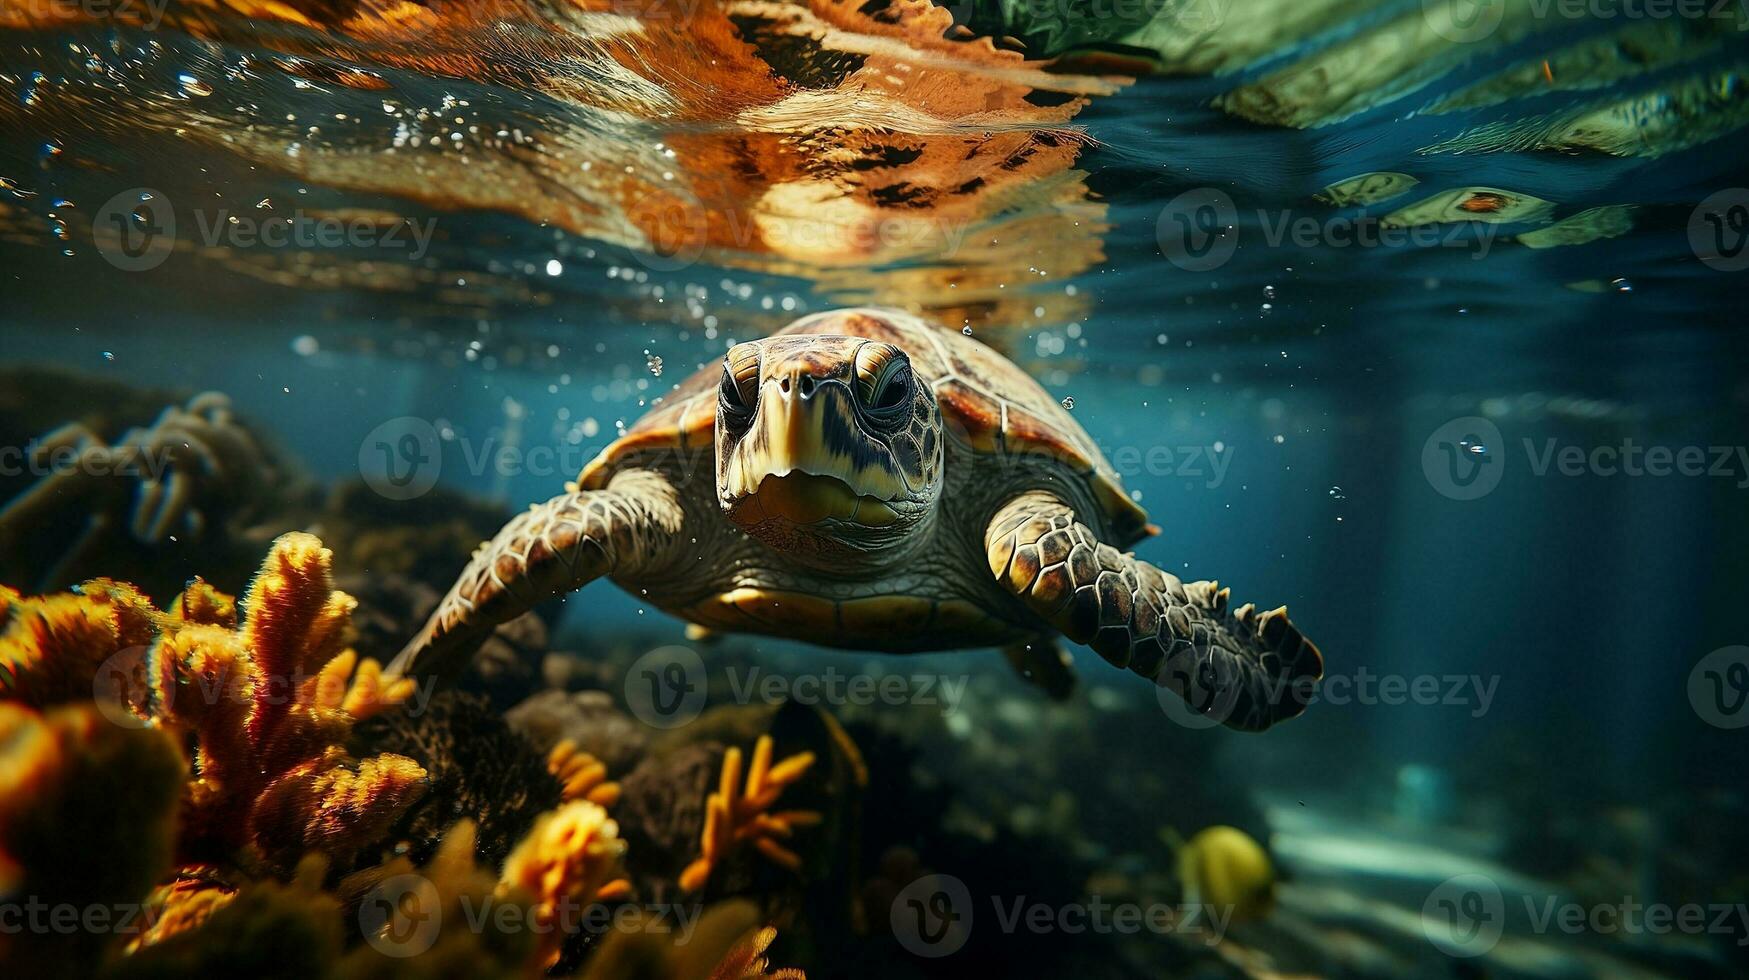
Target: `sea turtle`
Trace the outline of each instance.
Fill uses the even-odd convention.
[[[705,629],[785,636],[841,648],[904,652],[1008,645],[1018,665],[1061,692],[1068,667],[1052,639],[1058,632],[1182,695],[1196,709],[1240,729],[1257,730],[1300,712],[1323,663],[1282,610],[1228,609],[1228,592],[1212,582],[1187,583],[1122,549],[1156,531],[1082,427],[1031,378],[988,346],[900,311],[849,309],[804,316],[770,337],[734,345],[722,361],[693,375],[594,459],[564,493],[517,516],[478,550],[422,631],[390,667],[394,674],[452,673],[495,625],[604,575],[663,609]]]

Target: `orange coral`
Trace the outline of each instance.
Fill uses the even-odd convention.
[[[516,890],[535,899],[534,915],[542,926],[539,959],[544,968],[556,962],[564,936],[552,927],[562,904],[571,901],[612,901],[630,893],[629,881],[614,878],[625,850],[625,842],[618,837],[618,826],[600,805],[584,800],[574,800],[538,818],[533,827],[506,859],[499,888],[500,898]]]
[[[792,871],[800,871],[801,858],[777,840],[790,837],[796,827],[817,825],[823,819],[817,811],[803,810],[767,812],[787,787],[799,779],[814,762],[813,752],[803,752],[772,765],[773,741],[767,734],[757,740],[743,791],[738,791],[741,765],[741,749],[732,747],[725,755],[718,790],[707,797],[705,822],[701,837],[701,855],[680,874],[681,889],[693,892],[703,887],[715,866],[738,842],[751,841],[756,850],[770,860]]]
[[[276,540],[242,603],[197,579],[161,613],[131,586],[106,580],[87,582],[77,593],[25,599],[8,589],[0,593],[6,628],[0,635],[0,696],[38,704],[92,695],[108,684],[119,687],[114,700],[100,699],[97,706],[115,721],[165,729],[193,748],[181,848],[184,859],[225,861],[245,847],[276,863],[290,864],[306,849],[341,856],[379,836],[424,792],[426,772],[410,759],[389,754],[356,761],[341,748],[356,721],[407,699],[415,690],[411,681],[382,682],[380,666],[345,649],[354,600],[331,586],[331,553],[312,535],[291,532]]]
[[[79,592],[28,598],[0,585],[0,621],[5,625],[0,637],[0,696],[39,707],[63,701],[91,698],[100,666],[126,649],[146,646],[153,638],[158,614],[146,599],[131,587],[99,579],[84,586]]]
[[[619,783],[606,780],[606,765],[589,753],[579,751],[572,740],[566,739],[556,744],[548,754],[547,769],[563,787],[561,797],[566,801],[583,799],[607,808],[612,806],[620,799],[621,789]]]
[[[765,952],[776,938],[777,930],[770,926],[764,926],[749,934],[736,944],[712,972],[710,980],[806,980],[805,972],[796,968],[785,968],[769,973],[769,962]]]
[[[126,951],[132,953],[203,925],[212,914],[228,905],[236,896],[237,889],[209,876],[210,868],[188,867],[173,881],[154,890],[146,903],[151,913],[146,917],[147,927],[127,943]]]
[[[92,704],[59,705],[43,712],[13,701],[0,701],[0,894],[30,897],[51,906],[113,907],[136,899],[171,868],[178,791],[186,777],[183,762],[174,741],[160,731],[114,725]],[[14,975],[91,975],[111,936],[86,930],[16,929],[0,930],[0,958]]]

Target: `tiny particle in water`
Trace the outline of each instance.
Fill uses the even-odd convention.
[[[557,259],[551,259],[547,261],[545,268],[548,276],[555,277],[559,276],[563,271],[563,264]]]
[[[115,361],[116,357],[114,353],[106,350],[101,353],[104,360],[112,362]]]
[[[661,377],[663,369],[663,359],[659,356],[652,354],[647,348],[644,352],[646,357],[646,365],[651,374],[656,377]]]
[[[1328,492],[1329,496],[1335,500],[1346,500],[1346,495],[1339,486],[1332,486]]]
[[[1263,289],[1263,294],[1266,299],[1272,300],[1276,298],[1276,291],[1274,285],[1266,285]]]
[[[1611,281],[1611,285],[1619,292],[1626,293],[1630,293],[1634,290],[1631,282],[1625,278],[1616,278]]]
[[[202,97],[211,95],[213,91],[210,85],[198,77],[187,73],[183,73],[178,76],[179,84],[183,91],[189,95]]]
[[[973,335],[973,330],[968,324],[962,328],[962,334],[969,337]]]
[[[1066,410],[1074,410],[1075,401],[1072,396],[1065,396],[1061,401],[1062,407]]]

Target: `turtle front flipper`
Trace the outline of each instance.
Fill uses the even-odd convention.
[[[515,517],[477,551],[419,634],[402,650],[386,672],[391,676],[444,676],[456,674],[493,629],[547,599],[572,591],[599,577],[611,574],[632,574],[665,556],[675,544],[685,518],[674,487],[666,478],[649,470],[628,470],[616,475],[607,488],[593,491],[570,490]]]
[[[1250,604],[1228,611],[1228,593],[1211,582],[1182,583],[1177,577],[1106,544],[1061,499],[1045,491],[1021,494],[1000,509],[988,526],[985,539],[990,566],[999,583],[1025,602],[1033,612],[1075,642],[1087,644],[1113,664],[1136,671],[1184,698],[1195,711],[1237,729],[1259,731],[1302,712],[1323,669],[1320,652],[1288,620],[1285,607],[1259,614]]]

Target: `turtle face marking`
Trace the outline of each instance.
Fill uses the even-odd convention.
[[[941,418],[931,389],[917,378],[904,351],[893,344],[846,335],[781,336],[737,345],[727,354],[718,393],[716,434],[718,499],[730,521],[779,550],[838,556],[852,551],[865,553],[900,540],[931,511],[940,487],[942,464]]]

